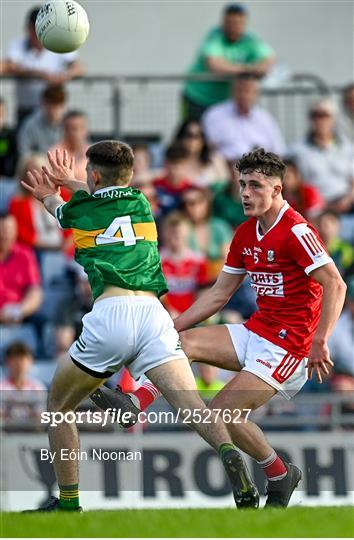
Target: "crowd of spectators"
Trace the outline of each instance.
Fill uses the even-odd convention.
[[[317,227],[328,250],[348,284],[347,303],[330,341],[331,353],[335,364],[332,381],[337,392],[354,386],[354,83],[343,89],[341,110],[328,98],[318,100],[309,106],[307,133],[303,140],[286,145],[276,119],[257,104],[260,91],[259,77],[265,74],[274,62],[274,54],[270,46],[245,31],[247,12],[243,6],[231,5],[224,12],[222,26],[208,34],[191,71],[238,75],[234,82],[190,82],[184,87],[185,116],[165,148],[163,163],[153,161],[148,142],[141,140],[134,143],[135,163],[134,186],[142,191],[150,202],[158,226],[161,260],[170,290],[161,300],[173,317],[187,309],[202,291],[214,282],[224,262],[234,231],[245,220],[239,195],[238,177],[232,163],[243,154],[259,146],[282,155],[287,165],[284,187],[285,199]],[[67,109],[67,91],[63,83],[72,77],[84,73],[76,55],[54,55],[41,47],[34,33],[35,10],[28,15],[26,38],[11,44],[6,58],[1,64],[2,73],[22,75],[18,82],[18,125],[16,130],[6,125],[6,104],[0,97],[0,276],[0,308],[1,358],[9,373],[1,384],[1,389],[33,389],[34,385],[27,377],[34,356],[53,367],[80,333],[82,316],[92,308],[92,297],[86,276],[74,261],[74,250],[71,232],[59,230],[55,221],[19,183],[30,169],[40,169],[47,161],[46,152],[66,149],[75,159],[75,175],[80,180],[86,180],[86,151],[90,143],[90,128],[85,111]],[[239,322],[249,317],[256,307],[254,294],[246,281],[219,316],[219,321]],[[201,365],[197,379],[200,390],[217,390],[227,379],[227,375]],[[48,385],[52,372],[49,368],[41,384]],[[40,77],[39,81],[26,81],[26,75]],[[71,193],[61,190],[66,201]]]

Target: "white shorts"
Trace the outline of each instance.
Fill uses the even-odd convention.
[[[251,372],[266,382],[275,389],[288,400],[298,393],[305,383],[307,379],[307,358],[299,358],[289,353],[284,349],[270,342],[266,339],[249,330],[242,324],[225,324],[230,334],[235,351],[243,370]]]
[[[137,379],[148,370],[171,360],[186,357],[181,347],[178,334],[174,327],[171,317],[157,298],[142,296],[121,296],[108,298],[100,300],[94,304],[92,311],[83,317],[83,330],[78,340],[73,343],[69,351],[70,356],[76,365],[91,375],[101,378],[106,378],[126,366],[133,378]]]

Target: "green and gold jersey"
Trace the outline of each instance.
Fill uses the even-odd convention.
[[[140,191],[131,187],[110,186],[97,191],[92,195],[80,190],[75,193],[69,202],[56,208],[56,218],[61,228],[72,228],[75,245],[75,259],[84,269],[88,276],[94,299],[102,294],[105,285],[114,285],[126,289],[151,291],[160,296],[167,291],[167,285],[162,272],[160,258],[157,245],[157,230],[148,201]]]

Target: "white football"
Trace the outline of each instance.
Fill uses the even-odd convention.
[[[89,31],[89,22],[86,12],[83,7],[73,0],[53,0],[45,3],[40,10],[36,19],[35,28],[38,39],[46,49],[58,53],[64,53],[71,52],[77,49],[86,41]]]

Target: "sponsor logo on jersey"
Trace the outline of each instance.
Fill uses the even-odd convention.
[[[275,254],[274,250],[268,250],[267,255],[267,262],[274,262],[275,260]]]
[[[281,329],[278,335],[279,338],[284,339],[287,337],[287,330],[285,329]]]
[[[251,280],[251,286],[255,291],[257,295],[261,296],[284,297],[283,273],[279,272],[255,272],[247,271],[248,274]]]
[[[266,361],[258,358],[257,357],[256,362],[260,363],[268,368],[272,369],[272,364],[268,361]]]
[[[180,338],[177,342],[175,349],[177,351],[182,350],[182,346]]]

